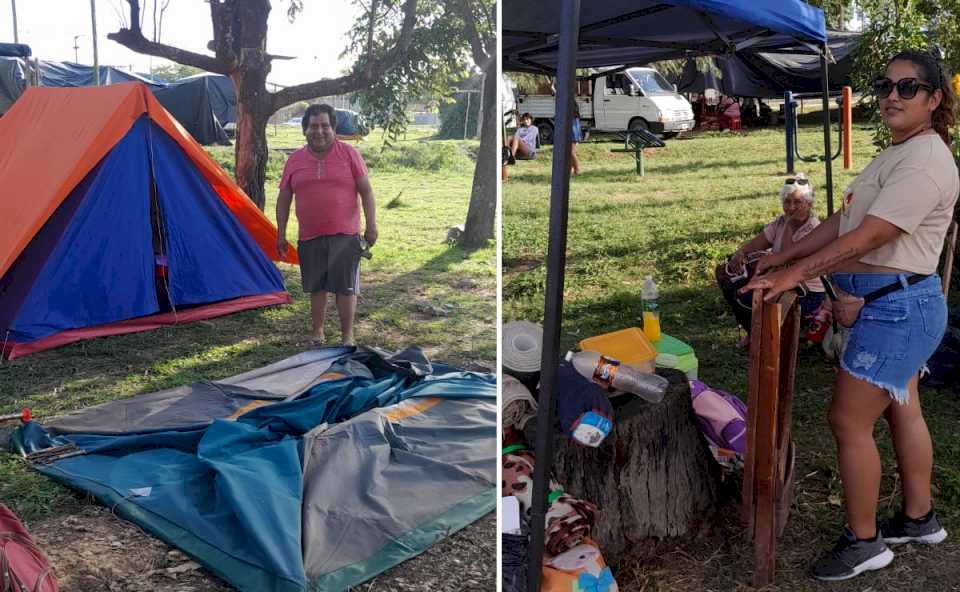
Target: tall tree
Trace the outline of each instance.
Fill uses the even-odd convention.
[[[837,30],[846,30],[846,22],[854,15],[854,0],[806,0],[809,4],[819,7],[824,11],[827,28]]]
[[[236,86],[237,103],[236,180],[261,210],[265,204],[264,188],[267,160],[266,128],[268,119],[278,109],[296,102],[322,96],[346,94],[373,84],[401,63],[412,39],[417,17],[418,0],[369,0],[369,27],[363,54],[349,74],[336,78],[324,79],[288,87],[275,92],[268,91],[266,81],[273,60],[284,58],[266,53],[268,17],[272,7],[270,0],[208,0],[214,38],[206,45],[213,55],[194,52],[147,39],[141,29],[141,5],[139,0],[127,0],[129,8],[128,24],[107,37],[136,52],[159,57],[230,77]],[[302,0],[289,0],[288,15],[292,18],[303,8]]]
[[[484,79],[481,95],[481,108],[482,120],[480,132],[480,146],[474,174],[470,203],[461,244],[467,248],[477,248],[486,244],[494,235],[496,213],[497,159],[499,151],[496,146],[497,126],[497,111],[496,8],[495,3],[485,3],[481,0],[446,0],[447,9],[458,14],[463,21],[464,29],[469,42],[474,63],[483,73]]]
[[[462,79],[467,72],[469,62],[486,77],[481,98],[482,123],[480,133],[481,142],[474,175],[469,208],[461,245],[467,248],[482,246],[493,237],[496,213],[496,185],[498,149],[496,145],[497,115],[496,94],[496,2],[492,0],[419,0],[418,17],[422,24],[413,32],[414,39],[404,57],[404,62],[386,74],[376,84],[358,91],[356,96],[364,111],[373,114],[374,122],[385,129],[387,143],[399,136],[407,125],[405,110],[408,103],[426,96],[438,101],[450,99],[454,81]],[[365,45],[369,24],[361,19],[350,32],[351,44],[347,50],[356,53]],[[375,54],[357,61],[357,67],[362,66],[363,59],[377,59]]]
[[[860,0],[860,7],[865,17],[866,21],[857,50],[853,74],[854,88],[862,92],[871,113],[871,119],[877,123],[874,134],[873,143],[879,150],[885,148],[891,140],[890,131],[880,120],[876,111],[876,103],[873,96],[873,81],[883,70],[891,57],[901,51],[909,49],[923,50],[927,48],[929,42],[924,32],[926,25],[926,18],[918,11],[916,0]]]

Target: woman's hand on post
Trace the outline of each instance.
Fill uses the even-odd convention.
[[[765,290],[764,301],[769,303],[774,301],[778,298],[780,294],[796,287],[803,279],[796,266],[784,269],[761,276],[758,273],[745,287],[740,290],[740,293],[745,293],[756,289]]]

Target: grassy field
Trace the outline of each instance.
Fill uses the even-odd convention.
[[[663,331],[691,343],[700,359],[700,377],[707,383],[746,397],[748,355],[735,349],[739,330],[713,280],[714,266],[781,212],[777,194],[786,169],[783,130],[767,130],[738,135],[712,133],[667,142],[667,147],[648,152],[645,178],[636,177],[632,157],[609,152],[616,144],[594,140],[578,147],[583,173],[571,181],[562,347],[571,349],[582,338],[641,323],[641,284],[646,273],[653,275],[659,285]],[[846,584],[818,585],[808,575],[809,564],[833,545],[843,524],[842,493],[836,467],[834,442],[825,418],[835,371],[816,351],[804,351],[798,363],[793,429],[799,455],[793,508],[784,538],[780,540],[776,589],[784,591],[835,590],[855,591],[960,590],[960,544],[956,536],[934,549],[901,548],[893,565],[877,575],[866,575]],[[533,160],[513,166],[503,189],[503,322],[524,319],[542,323],[551,154],[548,147]],[[724,506],[717,526],[651,561],[626,562],[615,571],[622,590],[710,590],[715,592],[748,589],[752,571],[750,546],[745,545],[735,503]],[[935,444],[934,490],[937,509],[949,529],[960,526],[960,441],[955,437],[960,414],[960,399],[947,392],[923,390],[925,413]],[[881,512],[886,515],[898,506],[895,460],[885,426],[878,426],[876,433],[883,461]],[[870,130],[859,126],[854,133],[854,170],[844,171],[835,160],[834,177],[835,197],[871,159]],[[797,170],[807,171],[815,184],[818,213],[826,215],[823,164],[797,162]],[[809,154],[822,147],[822,130],[806,126],[800,133],[801,152]]]
[[[394,349],[417,344],[432,358],[472,368],[494,368],[496,353],[496,270],[494,246],[468,253],[445,242],[448,228],[465,221],[478,142],[427,141],[433,130],[415,129],[393,147],[382,152],[378,132],[357,145],[366,159],[378,204],[379,239],[371,262],[364,261],[356,334],[358,343]],[[301,291],[298,267],[280,264],[293,305],[266,308],[144,333],[92,340],[0,364],[0,409],[11,411],[30,406],[39,420],[107,401],[168,388],[203,379],[219,379],[277,361],[302,350],[310,328],[309,301]],[[28,521],[72,511],[81,503],[71,492],[24,468],[21,460],[0,452],[0,500]],[[267,215],[274,220],[276,193],[285,155],[272,150],[267,185]],[[300,147],[304,141],[298,127],[271,126],[269,137],[272,149]],[[341,331],[331,302],[326,333],[335,344]],[[233,159],[233,147],[216,147],[209,150],[226,168]],[[298,228],[292,217],[287,237],[295,243]],[[427,303],[445,311],[445,315],[430,314]],[[398,205],[386,206],[393,199]]]

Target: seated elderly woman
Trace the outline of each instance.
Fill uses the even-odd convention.
[[[740,345],[749,346],[749,333],[751,325],[752,294],[737,295],[738,287],[746,284],[748,277],[752,275],[753,263],[770,250],[776,254],[808,234],[821,223],[813,211],[814,191],[807,177],[801,173],[785,180],[779,194],[784,213],[767,225],[753,238],[739,247],[726,263],[717,267],[717,279],[726,299],[730,303],[737,321],[748,333]],[[807,294],[800,298],[802,331],[823,302],[825,289],[819,280],[811,280],[805,284]]]

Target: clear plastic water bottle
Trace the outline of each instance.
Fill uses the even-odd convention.
[[[652,403],[658,403],[663,400],[669,385],[669,381],[659,375],[643,372],[633,367],[593,351],[568,352],[566,358],[580,374],[598,384],[609,389],[618,390],[634,394]]]
[[[646,275],[644,281],[641,293],[643,312],[643,331],[648,340],[652,342],[656,342],[660,340],[661,336],[660,319],[660,312],[658,302],[658,292],[657,287],[651,275]]]

